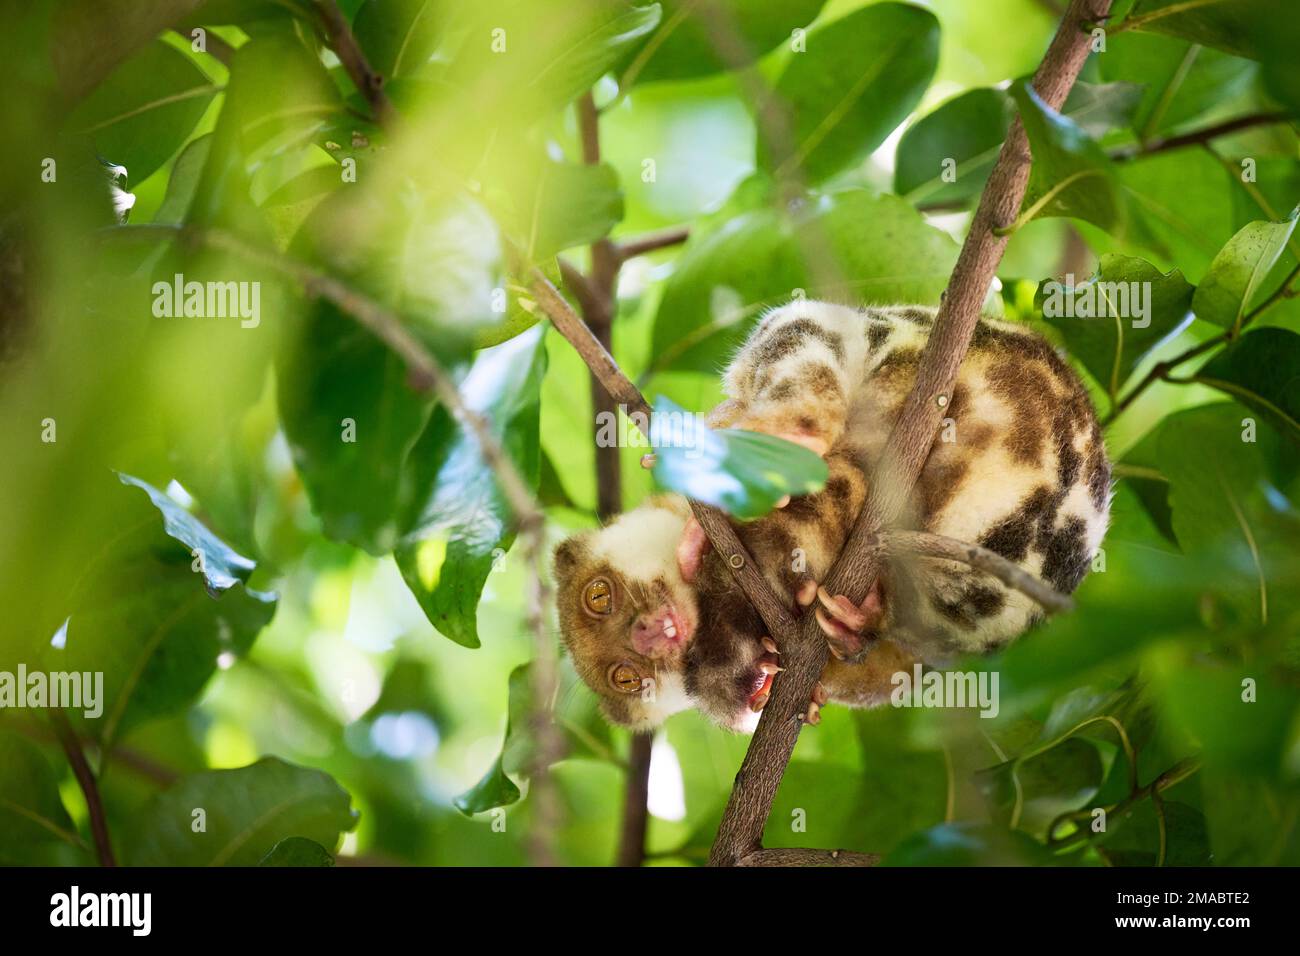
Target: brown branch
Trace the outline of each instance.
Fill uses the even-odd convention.
[[[649,438],[652,410],[641,393],[622,371],[608,352],[540,270],[533,267],[529,276],[530,287],[540,306],[555,327],[571,344],[608,393],[630,413],[637,413],[633,420]],[[709,540],[726,561],[738,583],[773,635],[788,633],[794,622],[791,612],[776,596],[739,540],[726,515],[717,509],[691,501],[692,510]]]
[[[1022,203],[1029,172],[1029,149],[1022,123],[1015,120],[985,188],[919,366],[916,380],[890,438],[870,497],[847,544],[828,577],[827,589],[861,601],[878,576],[880,555],[873,552],[873,536],[898,516],[926,460],[957,374],[1008,238],[994,231],[1013,222]],[[801,726],[800,718],[829,655],[819,628],[811,617],[804,617],[798,639],[782,647],[785,670],[773,684],[772,693],[738,774],[709,859],[712,865],[735,865],[760,848],[762,832]],[[1034,78],[1035,89],[1048,105],[1059,110],[1088,55],[1090,40],[1082,25],[1106,17],[1111,0],[1073,0]]]
[[[690,230],[689,226],[682,225],[655,231],[623,240],[616,245],[616,252],[621,263],[635,257],[684,243],[689,238]]]
[[[644,860],[646,835],[648,828],[648,784],[654,733],[637,733],[632,736],[629,754],[620,837],[616,859],[616,867],[639,867]]]
[[[384,78],[372,69],[356,40],[344,15],[335,0],[315,0],[315,6],[322,18],[326,42],[335,53],[357,89],[369,104],[379,122],[387,124],[394,120],[395,114],[391,103],[383,89]]]
[[[116,863],[111,844],[106,817],[95,777],[86,759],[78,738],[65,713],[60,709],[53,709],[49,715],[55,733],[68,759],[78,784],[86,800],[91,831],[99,862],[102,867],[116,867]]]
[[[735,865],[745,867],[874,867],[880,860],[879,855],[841,850],[829,850],[797,848],[757,849],[738,860]]]
[[[607,352],[612,350],[612,331],[617,299],[617,285],[621,262],[609,238],[602,238],[591,245],[591,274],[585,291],[586,300],[583,304],[584,319],[593,334]],[[596,449],[597,513],[602,520],[606,520],[621,511],[621,455],[617,446]],[[592,94],[588,91],[577,102],[577,112],[584,162],[589,165],[598,165],[601,161],[599,138],[599,116]],[[593,373],[590,384],[594,415],[601,416],[618,416],[617,402]]]
[[[888,530],[878,536],[887,551],[902,551],[913,555],[957,561],[992,575],[1000,580],[1003,584],[1028,596],[1049,612],[1058,613],[1072,610],[1075,604],[1069,597],[1058,592],[1004,557],[981,546],[949,537],[917,531]]]
[[[1251,128],[1285,122],[1292,118],[1288,111],[1265,111],[1241,116],[1206,127],[1170,137],[1151,141],[1145,144],[1116,150],[1109,154],[1111,161],[1124,162],[1180,148],[1207,143],[1217,138]]]

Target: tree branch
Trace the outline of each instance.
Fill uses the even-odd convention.
[[[1220,137],[1255,127],[1285,122],[1292,118],[1290,113],[1283,111],[1264,111],[1238,117],[1175,136],[1151,141],[1145,144],[1125,148],[1114,151],[1108,156],[1113,161],[1124,162],[1184,147],[1203,144]]]
[[[608,393],[631,413],[638,413],[636,423],[645,422],[643,432],[649,437],[649,424],[653,411],[640,392],[617,365],[615,361],[541,271],[534,267],[529,274],[529,284],[540,306],[555,327],[571,344]],[[732,528],[726,515],[717,509],[691,501],[693,513],[715,549],[726,561],[738,583],[773,635],[788,633],[794,622],[790,610],[777,598]]]
[[[683,225],[655,231],[623,240],[616,245],[616,252],[621,263],[635,257],[683,243],[689,238],[690,227]]]
[[[654,734],[650,733],[634,733],[632,737],[628,760],[621,830],[615,866],[624,867],[639,867],[643,863],[645,852],[645,842],[648,828],[648,783]]]
[[[829,850],[798,848],[757,849],[737,861],[736,865],[746,867],[874,867],[880,860],[879,855],[841,850]]]
[[[322,18],[327,43],[335,53],[357,89],[370,105],[378,121],[382,124],[391,123],[396,116],[392,105],[383,89],[384,78],[371,68],[363,52],[358,45],[346,19],[335,0],[315,0],[315,5]]]
[[[896,519],[927,458],[951,390],[1008,238],[994,232],[1014,221],[1023,199],[1028,179],[1030,155],[1022,123],[1015,120],[985,188],[919,365],[916,381],[890,437],[868,501],[847,544],[828,577],[827,589],[861,601],[879,573],[879,555],[872,552],[872,539],[879,529]],[[760,848],[763,829],[800,729],[800,718],[826,662],[828,651],[815,619],[805,617],[797,640],[782,647],[785,670],[773,684],[772,693],[738,774],[709,859],[712,865],[735,865]],[[1048,105],[1059,110],[1090,51],[1090,36],[1082,30],[1084,23],[1102,19],[1109,14],[1110,0],[1073,0],[1034,78],[1034,87]]]
[[[94,774],[90,768],[75,732],[62,709],[53,709],[49,715],[55,733],[67,757],[79,786],[86,800],[91,831],[99,862],[102,867],[116,867],[116,863],[111,844],[105,813]]]

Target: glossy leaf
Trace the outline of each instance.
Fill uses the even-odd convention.
[[[1206,276],[1198,286],[1193,302],[1193,309],[1198,317],[1224,328],[1239,329],[1268,274],[1282,253],[1295,229],[1297,219],[1295,211],[1283,222],[1258,221],[1250,223],[1235,234],[1215,257]]]
[[[636,70],[635,81],[644,83],[662,80],[679,80],[740,68],[791,38],[794,30],[808,27],[825,4],[825,0],[724,0],[715,4],[712,13],[702,10],[690,0],[662,0],[663,15],[660,26],[632,61]],[[718,22],[726,23],[736,33],[736,50],[721,50],[714,35]]]
[[[258,862],[258,867],[305,867],[316,868],[333,866],[335,861],[332,855],[321,845],[309,839],[294,836],[284,839],[275,845],[269,853]]]
[[[826,297],[866,304],[937,304],[956,258],[957,246],[947,234],[931,226],[907,203],[893,196],[878,196],[864,190],[848,190],[808,200],[803,208],[787,216],[766,208],[739,214],[687,246],[678,259],[657,311],[653,340],[654,370],[692,370],[714,373],[741,341],[763,308],[788,302],[797,289],[804,289],[808,298]],[[820,257],[816,272],[807,265],[812,255]]]
[[[893,190],[914,202],[940,204],[965,201],[979,196],[998,155],[1015,113],[1013,99],[1003,90],[983,88],[969,91],[945,103],[910,127],[899,142]],[[1077,80],[1061,112],[1076,123],[1094,139],[1129,120],[1141,91],[1133,84],[1121,82],[1095,84]]]
[[[1261,328],[1249,332],[1213,356],[1193,376],[1196,381],[1217,388],[1269,419],[1283,434],[1300,443],[1300,334],[1282,328]]]
[[[142,809],[124,842],[126,862],[134,866],[255,866],[287,839],[297,836],[326,848],[335,848],[341,835],[356,826],[357,814],[350,808],[351,798],[328,774],[268,757],[244,768],[203,772],[185,777]]]
[[[932,79],[938,61],[939,25],[933,14],[919,7],[894,3],[877,3],[815,29],[807,36],[807,52],[793,54],[775,85],[775,95],[789,106],[790,143],[759,141],[759,165],[781,174],[798,167],[813,181],[821,181],[859,160],[882,143],[916,106]]]
[[[70,600],[68,621],[61,641],[46,651],[48,669],[103,672],[102,712],[86,718],[85,731],[106,744],[143,720],[173,713],[192,702],[215,671],[219,654],[244,655],[275,612],[276,595],[250,590],[244,584],[255,563],[233,551],[199,521],[146,482],[122,474],[122,483],[129,486],[117,495],[118,537],[100,544]]]
[[[775,436],[736,429],[709,430],[701,418],[660,396],[651,425],[656,458],[653,473],[657,483],[664,488],[720,508],[741,520],[759,517],[769,512],[782,497],[814,493],[824,486],[828,471],[824,460],[814,452]]]
[[[1048,864],[1051,860],[1048,851],[1030,837],[1017,831],[1010,831],[984,824],[964,823],[945,823],[907,838],[881,862],[881,866],[1019,866]]]
[[[1041,282],[1034,302],[1047,322],[1060,330],[1071,353],[1076,356],[1113,399],[1135,368],[1153,349],[1188,323],[1194,289],[1177,270],[1166,274],[1144,260],[1111,254],[1101,257],[1099,273],[1069,289],[1053,279]]]
[[[1106,155],[1078,124],[1049,108],[1032,88],[1023,83],[1011,87],[1029,140],[1032,159],[1030,178],[1020,216],[1022,221],[1049,216],[1064,216],[1086,220],[1117,236],[1141,240],[1148,235],[1137,210],[1131,203]]]
[[[395,78],[418,70],[431,57],[450,12],[444,0],[365,0],[358,10],[352,24],[353,33],[373,70],[387,79]]]
[[[217,87],[180,51],[158,39],[121,65],[74,110],[67,120],[67,131],[91,137],[96,151],[110,162],[126,167],[131,184],[143,182],[181,147],[217,93]]]
[[[408,503],[396,557],[404,578],[431,622],[445,636],[467,647],[478,647],[477,608],[484,585],[515,539],[514,514],[482,457],[476,438],[464,431],[445,410],[439,409],[410,455],[410,473],[407,487]],[[480,353],[460,385],[467,406],[490,420],[492,432],[527,482],[537,483],[539,472],[539,388],[546,364],[541,326]]]

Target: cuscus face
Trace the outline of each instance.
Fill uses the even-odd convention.
[[[645,505],[623,515],[604,528],[571,536],[557,547],[554,556],[559,624],[579,676],[600,696],[603,712],[611,721],[639,729],[656,727],[671,714],[692,706],[682,687],[686,652],[699,627],[699,613],[694,589],[682,576],[676,554],[689,513],[684,504],[671,499],[653,499]]]

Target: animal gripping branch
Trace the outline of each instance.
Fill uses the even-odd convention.
[[[1030,160],[1027,137],[1019,118],[1011,128],[985,188],[937,316],[934,329],[920,361],[916,381],[889,440],[869,500],[829,577],[828,590],[862,600],[879,574],[879,554],[872,544],[877,532],[896,519],[924,465],[981,310],[1007,241],[994,231],[1015,221],[1027,187]],[[776,793],[800,731],[800,716],[828,658],[826,643],[813,617],[804,617],[795,640],[781,641],[786,670],[777,681],[739,771],[710,855],[710,865],[740,865],[761,852],[761,838]],[[1091,38],[1084,25],[1106,20],[1112,0],[1072,0],[1033,81],[1036,91],[1053,110],[1061,108],[1090,51]]]

